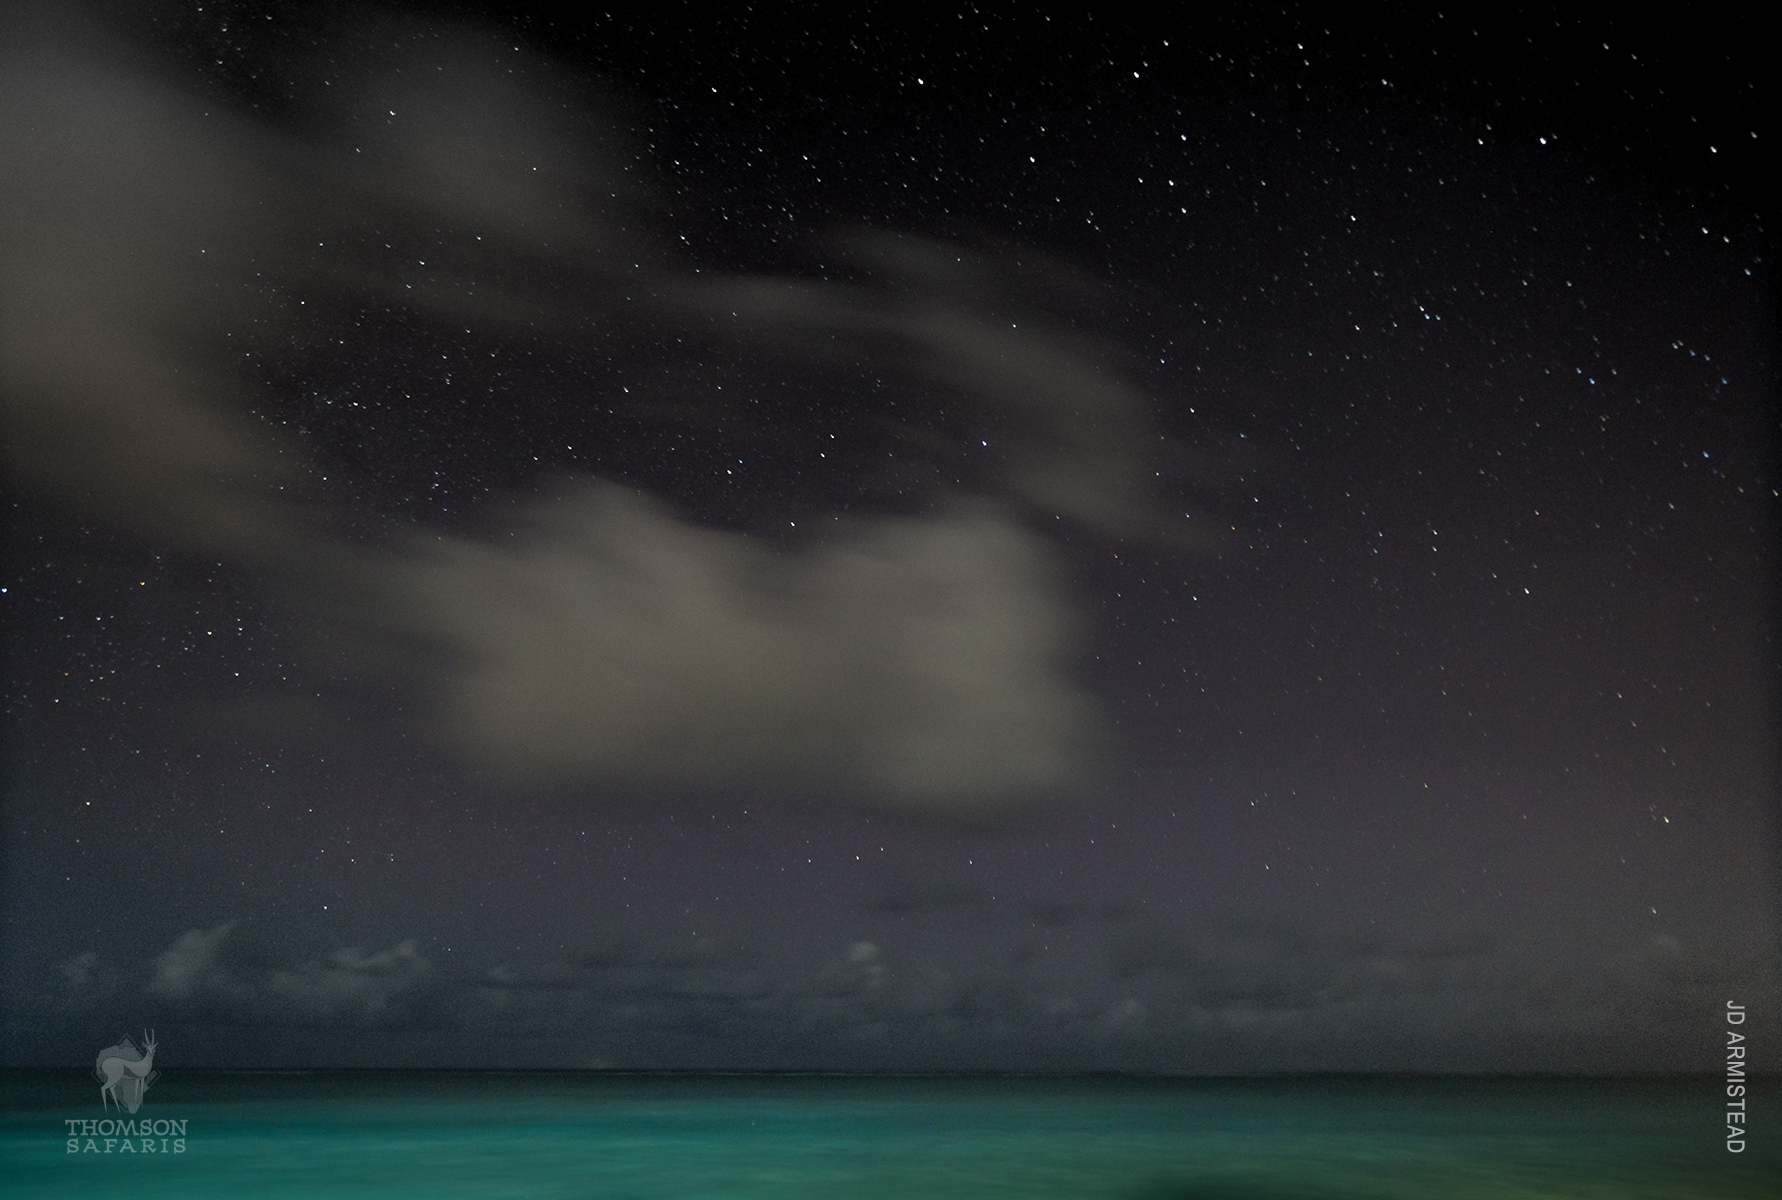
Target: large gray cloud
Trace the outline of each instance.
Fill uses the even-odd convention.
[[[216,552],[265,554],[290,541],[290,519],[267,502],[284,477],[276,445],[242,416],[239,364],[249,345],[238,337],[247,265],[269,224],[263,207],[274,200],[274,176],[258,166],[248,131],[222,111],[214,113],[129,59],[56,36],[77,19],[37,13],[34,26],[16,9],[2,34],[8,47],[0,66],[0,225],[0,397],[4,398],[5,467],[17,483],[72,500],[89,512]]]
[[[846,783],[886,799],[933,806],[980,803],[1072,785],[1090,726],[1088,704],[1060,670],[1071,623],[1055,593],[1043,542],[988,511],[945,519],[888,519],[803,553],[779,551],[740,534],[698,528],[631,494],[609,486],[569,496],[544,512],[528,540],[504,547],[467,539],[445,541],[407,573],[416,621],[460,651],[449,685],[454,731],[483,758],[517,772],[714,782],[743,773]]]
[[[1067,670],[1076,645],[1055,542],[1030,531],[1064,516],[1113,536],[1176,537],[1157,509],[1146,403],[1107,348],[1023,309],[1014,258],[876,234],[850,243],[876,282],[840,284],[742,276],[720,281],[677,268],[653,236],[645,161],[600,119],[603,94],[473,30],[343,29],[301,136],[204,97],[173,68],[128,46],[99,42],[61,7],[12,12],[0,82],[0,398],[7,468],[21,485],[188,551],[253,567],[301,595],[329,594],[335,614],[393,647],[427,639],[453,668],[424,676],[438,690],[439,734],[468,756],[520,777],[699,783],[742,777],[796,783],[926,810],[992,805],[1077,789],[1094,769],[1095,713]],[[303,313],[366,302],[402,305],[433,320],[526,330],[529,336],[665,344],[670,333],[901,377],[968,414],[963,427],[994,430],[1002,463],[969,498],[928,495],[930,516],[835,522],[823,540],[788,550],[701,526],[615,487],[576,487],[521,512],[513,528],[352,546],[330,532],[326,514],[295,499],[310,463],[302,446],[255,416],[258,358],[302,332]]]

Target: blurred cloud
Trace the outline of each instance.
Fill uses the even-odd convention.
[[[1068,672],[1076,644],[1057,542],[1032,530],[1062,516],[1109,536],[1171,538],[1152,491],[1156,445],[1144,397],[1122,378],[1114,350],[1033,313],[1024,296],[1077,285],[1018,256],[876,233],[847,239],[869,282],[827,283],[677,270],[651,222],[661,213],[611,96],[473,28],[424,28],[381,17],[341,25],[329,49],[326,87],[294,63],[295,99],[277,124],[229,101],[142,47],[106,38],[76,9],[49,5],[9,12],[0,75],[0,404],[6,468],[18,486],[187,552],[244,564],[394,647],[428,639],[453,666],[434,675],[443,737],[464,754],[515,778],[699,784],[746,778],[863,796],[882,804],[932,811],[982,808],[1075,791],[1093,774],[1097,714]],[[959,428],[906,430],[942,459],[959,448],[932,443],[974,430],[996,437],[998,465],[968,497],[928,496],[931,515],[839,521],[826,539],[791,550],[695,524],[616,486],[579,487],[521,513],[520,536],[450,534],[375,551],[332,532],[328,513],[297,497],[319,461],[274,421],[258,391],[266,357],[314,336],[320,316],[370,304],[575,344],[593,327],[611,344],[731,339],[801,361],[897,375],[966,414]],[[357,667],[393,659],[373,645]]]
[[[0,29],[0,157],[9,165],[0,178],[0,397],[4,398],[5,467],[16,484],[72,502],[87,512],[207,551],[262,556],[289,539],[288,518],[267,503],[284,473],[275,445],[239,413],[243,291],[241,281],[266,229],[279,225],[274,177],[256,164],[250,131],[224,111],[211,112],[114,47],[69,40],[79,14],[14,9]]]
[[[524,775],[590,774],[641,781],[715,782],[742,774],[843,785],[885,800],[926,808],[989,803],[1074,786],[1092,726],[1088,700],[1070,685],[1062,669],[1071,621],[1052,585],[1048,547],[1013,523],[988,512],[933,519],[888,519],[806,552],[784,552],[745,536],[692,526],[636,495],[608,486],[572,494],[544,511],[526,541],[499,547],[475,540],[446,540],[401,576],[416,623],[459,651],[446,683],[455,733],[490,764]]]
[[[882,950],[874,942],[862,940],[850,944],[844,955],[826,965],[821,976],[821,985],[827,993],[835,995],[873,994],[883,990],[892,975]]]
[[[234,927],[235,922],[226,922],[210,930],[190,930],[157,957],[150,991],[173,1000],[187,1000],[201,994],[235,990],[240,986],[221,961],[221,949]]]
[[[196,1062],[208,1043],[234,1045],[235,1062],[332,1062],[362,1034],[430,1038],[437,1066],[441,1031],[467,1064],[796,1065],[910,1069],[1021,1061],[1043,1070],[1115,1063],[1147,1071],[1346,1069],[1383,1061],[1413,1070],[1593,1070],[1639,1062],[1664,1070],[1687,1070],[1716,1016],[1700,996],[1773,994],[1773,971],[1664,934],[1585,954],[1566,941],[1486,944],[1462,932],[1438,947],[1417,935],[1335,933],[1305,925],[1292,937],[1135,919],[1102,949],[1113,970],[1086,973],[1039,956],[1005,964],[984,949],[1003,942],[991,934],[970,957],[919,939],[819,938],[795,957],[771,963],[720,941],[626,934],[549,962],[441,970],[406,939],[372,951],[350,946],[313,959],[283,954],[230,922],[184,932],[150,961],[123,958],[115,971],[91,952],[50,960],[8,998],[7,1025],[19,1046],[84,1046],[96,1011],[132,1011],[179,1034]],[[1020,937],[1028,921],[1017,917],[1003,933]]]
[[[369,954],[357,947],[338,949],[323,962],[288,963],[233,936],[236,922],[226,922],[208,930],[189,930],[156,958],[147,994],[186,1015],[248,1023],[281,1022],[297,1025],[413,1026],[424,1022],[431,1011],[434,989],[430,965],[411,940]]]
[[[735,279],[675,291],[695,310],[715,319],[737,318],[754,337],[819,359],[870,360],[900,369],[931,391],[958,397],[996,438],[1000,489],[1045,517],[1066,516],[1107,536],[1189,544],[1182,523],[1165,519],[1154,487],[1161,443],[1149,417],[1150,400],[1127,380],[1122,352],[1051,317],[1033,301],[1043,291],[1081,292],[1059,269],[1007,248],[999,253],[909,235],[867,233],[841,238],[838,248],[880,282],[873,285],[821,283],[786,279]]]

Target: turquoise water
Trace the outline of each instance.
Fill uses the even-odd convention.
[[[98,1085],[78,1073],[12,1073],[0,1081],[0,1191],[8,1197],[95,1195],[192,1198],[381,1197],[770,1198],[784,1200],[1105,1197],[1120,1200],[1343,1200],[1600,1197],[1604,1200],[1765,1197],[1782,1194],[1782,1087],[1757,1084],[1751,1138],[1743,1156],[1725,1152],[1717,1080],[1333,1079],[1200,1080],[679,1076],[453,1073],[206,1074],[180,1071],[159,1078],[135,1118],[186,1120],[185,1153],[68,1153],[66,1118],[99,1119]]]

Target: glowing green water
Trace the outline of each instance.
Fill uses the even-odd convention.
[[[1725,1152],[1717,1081],[1461,1080],[1039,1080],[419,1074],[206,1075],[168,1071],[135,1117],[187,1120],[185,1153],[68,1153],[65,1118],[101,1118],[96,1085],[75,1074],[13,1073],[0,1086],[0,1191],[9,1197],[96,1195],[193,1198],[380,1197],[772,1198],[1119,1198],[1123,1200],[1344,1200],[1601,1197],[1605,1200],[1770,1197],[1782,1175],[1782,1088],[1760,1085],[1752,1099],[1753,1135],[1743,1156]]]

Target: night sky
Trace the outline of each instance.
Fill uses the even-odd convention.
[[[1760,1037],[1777,983],[1775,358],[1768,96],[1753,33],[1699,14],[1687,28],[1394,10],[1214,14],[1140,26],[1066,9],[835,5],[708,10],[670,3],[567,22],[500,10],[194,4],[8,7],[0,51],[0,389],[4,420],[4,1062],[79,1065],[121,1031],[156,1028],[163,1067],[260,1065],[1226,1071],[1715,1071],[1724,1001],[1751,1003]]]

